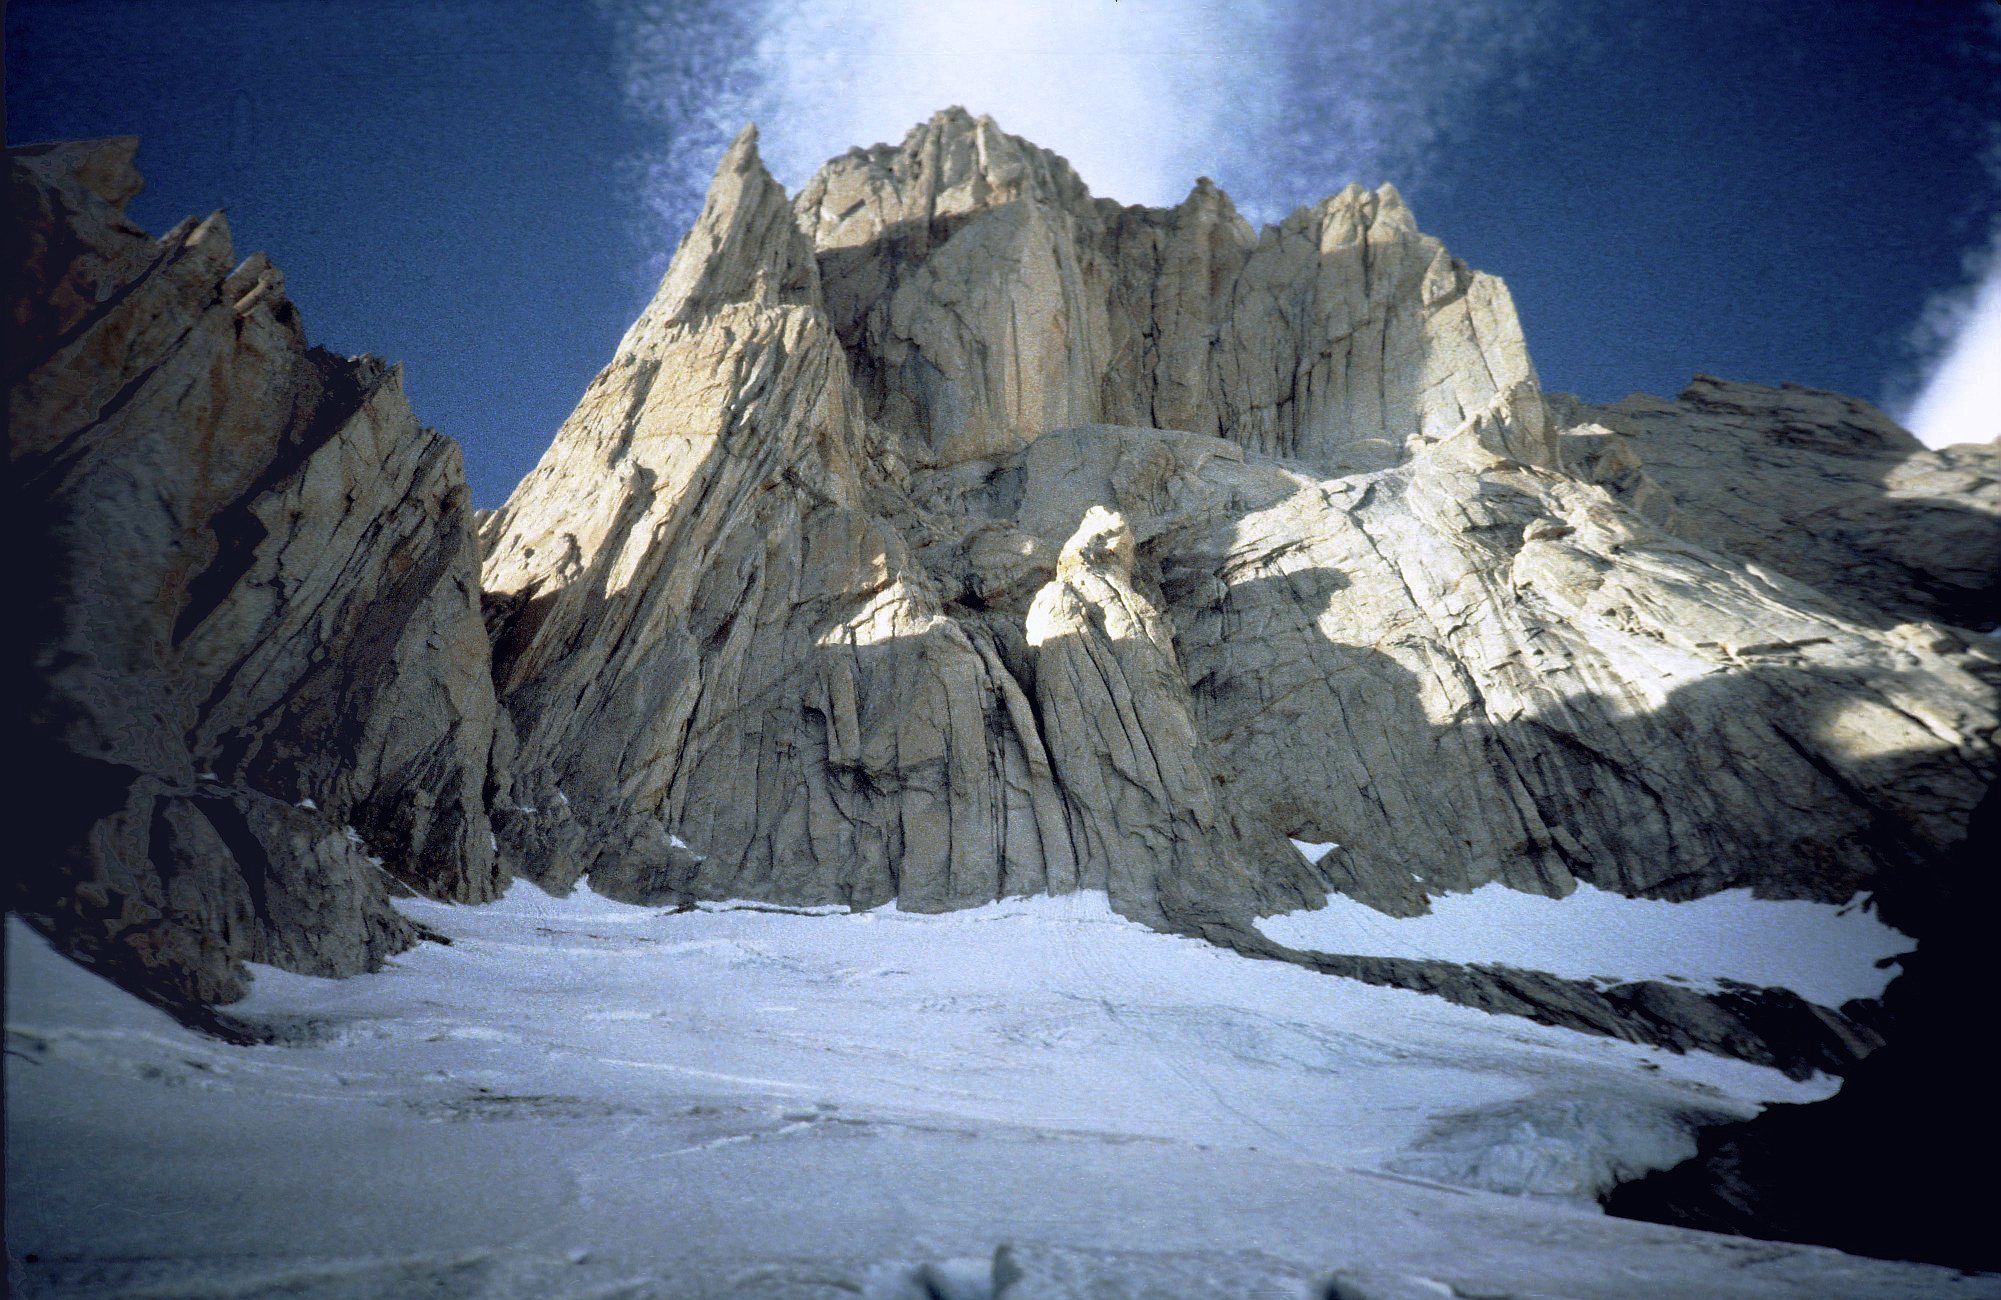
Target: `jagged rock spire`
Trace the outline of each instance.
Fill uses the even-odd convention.
[[[698,220],[682,242],[643,321],[688,323],[728,304],[818,305],[819,277],[813,250],[793,222],[789,198],[762,164],[755,124],[743,127],[719,162]]]
[[[1128,208],[1093,197],[1062,158],[954,109],[913,130],[900,146],[853,151],[829,162],[796,199],[797,215],[821,252],[826,303],[874,418],[946,461],[1019,447],[1043,428],[1098,421],[1215,433],[1258,451],[1334,469],[1395,465],[1417,439],[1439,439],[1535,376],[1510,299],[1500,280],[1473,272],[1422,233],[1394,188],[1350,188],[1259,233],[1241,219],[1222,192],[1204,181],[1175,209]]]

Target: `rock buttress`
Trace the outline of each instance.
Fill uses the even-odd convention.
[[[493,897],[503,881],[485,810],[497,722],[479,607],[472,513],[457,446],[413,421],[397,369],[308,347],[278,271],[259,254],[237,264],[220,214],[151,239],[122,213],[140,184],[128,139],[13,150],[8,161],[19,297],[10,301],[9,451],[21,516],[39,551],[29,580],[27,762],[35,845],[10,902],[71,952],[159,1001],[187,1008],[240,995],[242,960],[264,961],[315,974],[352,974],[413,941],[415,929],[387,905],[391,888],[469,902]]]

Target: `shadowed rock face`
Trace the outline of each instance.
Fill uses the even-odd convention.
[[[1605,408],[1556,399],[1565,415],[1564,453],[1574,472],[1605,484],[1620,499],[1681,536],[1785,573],[1844,601],[1858,618],[1879,625],[1933,621],[1984,631],[2001,621],[2001,447],[1992,442],[1928,449],[1865,401],[1797,386],[1773,388],[1699,376],[1674,402],[1640,394]]]
[[[1882,1000],[1890,1044],[1855,1067],[1834,1099],[1810,1105],[1776,1105],[1749,1121],[1716,1126],[1701,1133],[1698,1154],[1682,1164],[1613,1189],[1603,1203],[1615,1215],[1713,1231],[1827,1245],[1855,1253],[1932,1261],[1970,1270],[2001,1270],[2001,1252],[1987,1201],[1964,1190],[2001,1156],[2001,1126],[1994,1123],[1990,1040],[1993,918],[2001,907],[2001,880],[1993,869],[1993,846],[2001,840],[2001,791],[1989,791],[1960,847],[1902,901],[1925,940]]]
[[[237,263],[220,213],[153,240],[122,215],[140,185],[130,138],[13,151],[8,162],[16,279],[7,358],[9,449],[16,508],[37,546],[25,603],[31,670],[24,759],[32,841],[9,902],[81,958],[170,1005],[228,1000],[242,991],[240,962],[254,959],[317,974],[353,974],[415,940],[414,928],[386,905],[390,887],[472,902],[492,897],[502,881],[485,808],[497,722],[481,623],[470,506],[457,445],[414,423],[395,367],[309,348],[278,272],[259,254]]]
[[[521,737],[520,778],[495,816],[524,869],[561,888],[580,876],[632,898],[751,897],[780,902],[951,908],[1019,892],[1103,886],[1126,915],[1218,936],[1339,889],[1395,913],[1491,880],[1560,896],[1577,881],[1678,899],[1746,884],[1766,895],[1842,899],[1924,866],[1956,841],[1994,772],[1994,655],[1974,638],[1884,615],[1780,548],[1747,559],[1707,546],[1697,495],[1645,479],[1638,436],[1588,428],[1539,392],[1506,291],[1421,236],[1394,191],[1349,191],[1255,235],[1206,183],[1175,210],[1126,209],[1091,197],[1062,159],[952,111],[888,146],[838,157],[790,201],[740,137],[660,292],[535,471],[481,533],[498,683]],[[1286,835],[1344,846],[1310,867],[1281,842]],[[1889,546],[1887,512],[1854,524],[1857,545]]]

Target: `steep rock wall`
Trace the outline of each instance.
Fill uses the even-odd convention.
[[[478,605],[476,540],[457,445],[414,423],[395,368],[308,347],[278,271],[259,254],[237,263],[220,213],[152,240],[123,215],[140,182],[130,163],[137,142],[128,138],[12,151],[8,162],[16,280],[7,363],[9,452],[19,516],[37,548],[26,604],[30,694],[24,768],[34,820],[26,868],[15,876],[10,903],[76,954],[160,1001],[193,1005],[239,995],[244,959],[318,974],[352,974],[413,941],[416,931],[386,904],[396,887],[469,902],[493,897],[502,880],[485,808],[499,728]]]
[[[1022,624],[968,618],[913,551],[935,535],[910,499],[902,439],[869,421],[825,311],[812,252],[746,132],[721,163],[707,206],[650,307],[534,473],[486,526],[488,604],[500,689],[520,733],[519,777],[500,829],[527,869],[557,887],[589,872],[597,888],[647,898],[736,896],[937,910],[1047,889],[1109,888],[1122,911],[1160,921],[1152,828],[1107,819],[1058,774],[1041,722]],[[1274,906],[1304,904],[1320,886],[1306,865],[1267,832],[1258,854],[1271,879],[1246,886]],[[1073,773],[1114,758],[1070,754]],[[1101,684],[1092,707],[1116,708]]]

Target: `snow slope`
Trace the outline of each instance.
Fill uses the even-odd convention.
[[[1827,1092],[1736,1061],[1664,1054],[1255,960],[1130,925],[1091,895],[1016,901],[951,915],[797,915],[728,906],[675,914],[521,886],[484,909],[404,904],[453,943],[421,946],[378,975],[331,982],[262,969],[238,1015],[271,1042],[239,1047],[196,1036],[61,959],[19,921],[8,926],[7,1233],[15,1293],[146,1296],[283,1295],[988,1297],[1239,1295],[1791,1296],[2000,1295],[1999,1280],[1611,1220],[1582,1203],[1609,1179],[1686,1154],[1688,1116],[1747,1113],[1760,1102]]]
[[[1495,882],[1469,892],[1436,897],[1426,915],[1396,919],[1336,893],[1325,908],[1262,918],[1257,927],[1268,937],[1293,948],[1358,955],[1439,959],[1464,964],[1489,963],[1541,970],[1571,979],[1619,981],[1653,979],[1713,988],[1721,981],[1787,988],[1810,1001],[1837,1008],[1850,999],[1879,997],[1898,970],[1882,960],[1913,950],[1914,941],[1880,921],[1861,896],[1845,905],[1754,898],[1748,889],[1726,891],[1685,902],[1631,898],[1581,883],[1564,899],[1518,892]]]

